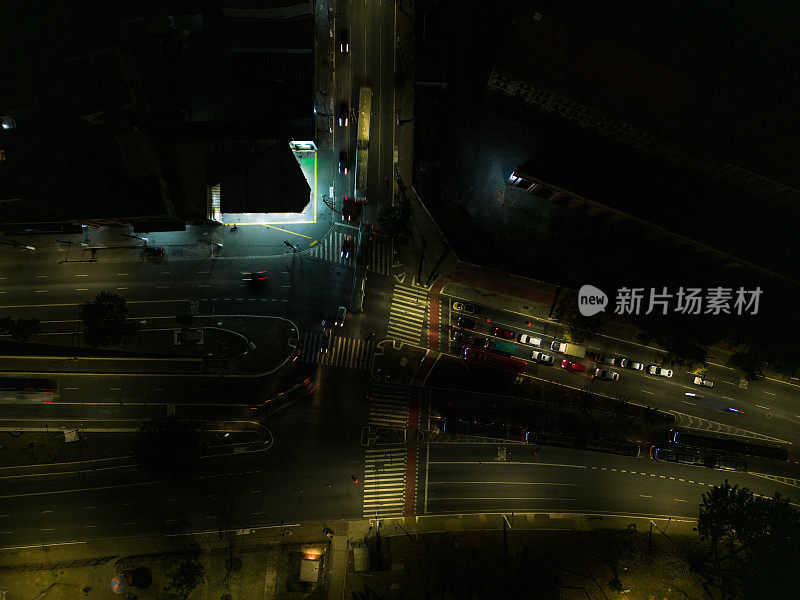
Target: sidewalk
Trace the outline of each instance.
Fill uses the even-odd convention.
[[[369,578],[354,573],[353,545],[373,541],[378,530],[375,522],[365,519],[259,527],[241,530],[213,531],[170,537],[148,537],[126,536],[115,539],[29,547],[0,551],[0,577],[11,598],[107,598],[111,579],[122,570],[145,567],[150,570],[154,582],[146,591],[129,588],[141,598],[150,598],[169,581],[169,574],[181,560],[196,557],[205,570],[204,581],[189,597],[194,600],[217,600],[226,592],[233,598],[271,599],[285,597],[288,585],[298,576],[300,556],[317,553],[324,556],[326,580],[322,579],[329,600],[341,600],[362,589]],[[515,532],[558,531],[647,530],[651,516],[562,513],[542,512],[507,515]],[[503,515],[495,513],[463,515],[433,515],[414,518],[381,519],[380,534],[383,539],[415,539],[418,535],[442,532],[498,533],[502,531]],[[657,526],[673,535],[691,535],[696,520],[654,515],[652,519]],[[241,569],[224,577],[228,551],[241,559]],[[326,526],[334,531],[333,540],[327,540],[321,532]]]

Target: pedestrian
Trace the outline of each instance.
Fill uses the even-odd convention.
[[[354,484],[358,484],[359,482],[359,480],[357,476],[353,474],[351,474],[351,478],[352,478]]]

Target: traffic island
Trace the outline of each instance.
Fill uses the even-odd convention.
[[[406,385],[411,381],[427,353],[426,349],[401,343],[396,346],[392,341],[385,341],[378,344],[373,365],[372,378],[383,383],[395,383],[401,385]]]

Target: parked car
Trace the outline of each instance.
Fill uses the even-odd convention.
[[[347,28],[342,28],[339,32],[339,48],[341,53],[349,53],[349,36]]]
[[[534,337],[527,334],[520,334],[518,338],[519,343],[531,346],[535,346],[537,347],[541,346],[542,340],[541,338]]]
[[[648,367],[648,374],[655,375],[670,378],[673,376],[673,372],[671,369],[667,369],[661,366],[653,364]]]
[[[598,363],[611,366],[616,366],[616,360],[614,357],[606,355],[599,353],[593,353],[593,360]]]
[[[467,345],[471,345],[474,340],[474,336],[471,332],[467,332],[461,329],[453,329],[451,332],[451,340],[455,342],[459,342]]]
[[[349,259],[352,249],[352,236],[346,235],[342,243],[340,254],[340,258],[344,258]]]
[[[145,256],[153,258],[162,258],[165,252],[163,247],[145,246],[144,249]]]
[[[339,112],[337,116],[338,124],[340,126],[349,126],[349,110],[348,106],[346,102],[342,102],[340,105]]]
[[[331,333],[329,329],[323,331],[320,343],[320,349],[321,353],[328,353],[329,344],[331,336]]]
[[[561,367],[571,372],[585,372],[586,368],[583,364],[573,362],[565,359],[561,362]]]
[[[347,150],[342,150],[339,154],[339,173],[347,175],[348,173],[349,160],[349,156]]]
[[[699,376],[695,376],[692,382],[696,385],[710,388],[714,388],[714,382]]]
[[[336,326],[343,327],[347,311],[346,307],[340,306],[337,313],[336,319],[334,325]]]
[[[490,333],[495,336],[504,338],[505,339],[515,339],[515,332],[511,330],[500,327],[494,327],[490,329]]]
[[[456,301],[453,304],[453,309],[459,311],[470,313],[475,313],[475,306],[470,304],[463,303]]]
[[[595,369],[594,377],[602,380],[611,381],[617,381],[619,378],[619,374],[613,371],[601,369]]]
[[[553,356],[544,353],[540,351],[533,351],[531,355],[531,359],[539,363],[544,364],[550,366],[554,364],[555,360]]]
[[[459,316],[456,320],[456,324],[461,327],[468,329],[475,329],[478,323],[473,319],[463,316]]]
[[[634,370],[643,370],[644,368],[643,363],[638,362],[628,358],[621,358],[618,365],[622,368],[626,368]]]

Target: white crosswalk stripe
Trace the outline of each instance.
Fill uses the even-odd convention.
[[[398,444],[396,445],[367,448],[365,462],[363,517],[385,517],[402,516],[404,512],[405,497],[406,445]]]
[[[369,423],[373,425],[406,428],[408,424],[408,387],[383,384],[374,384],[370,399]]]
[[[333,231],[310,249],[308,254],[312,257],[346,266],[355,266],[359,239],[357,230],[348,228],[335,228]],[[379,240],[374,240],[369,249],[369,253],[366,264],[369,268],[370,272],[390,275],[392,262],[391,245]],[[350,258],[340,257],[343,241],[348,234],[352,237],[352,246]]]
[[[381,241],[373,241],[367,259],[367,263],[370,272],[386,275],[391,275],[391,268],[392,262],[391,245]]]
[[[322,334],[306,332],[303,336],[301,359],[304,362],[321,364],[331,366],[357,369],[370,370],[374,359],[374,341],[338,336],[334,332],[330,340],[327,354],[321,351]]]
[[[355,263],[355,257],[357,238],[357,231],[346,231],[339,229],[335,229],[317,244],[310,248],[309,255],[316,258],[346,266],[353,266]],[[348,234],[353,238],[351,253],[349,258],[345,258],[340,256],[343,241]]]
[[[412,285],[395,284],[390,311],[388,333],[389,338],[401,340],[416,345],[420,345],[423,334],[423,327],[429,304],[426,289]]]

